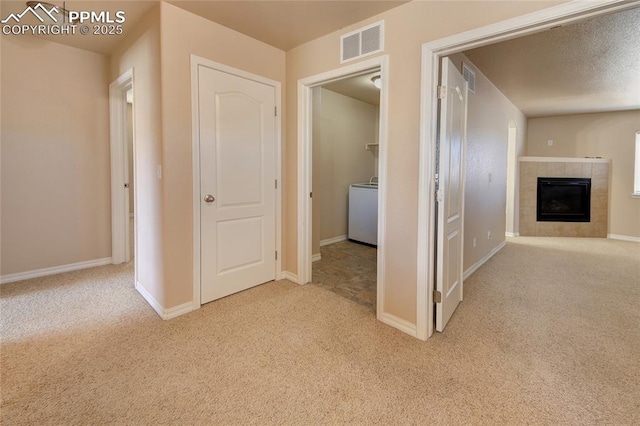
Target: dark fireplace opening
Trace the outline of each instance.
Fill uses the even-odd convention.
[[[568,222],[590,222],[591,178],[569,178],[539,177],[537,188],[537,221]]]

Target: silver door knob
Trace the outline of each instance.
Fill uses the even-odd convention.
[[[215,201],[215,200],[214,196],[208,194],[204,196],[204,201],[208,203],[211,203]]]

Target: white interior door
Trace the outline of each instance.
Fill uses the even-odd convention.
[[[201,260],[201,303],[205,303],[275,279],[276,221],[275,190],[276,164],[276,144],[275,87],[203,66],[198,67],[200,156]]]
[[[463,236],[464,204],[464,161],[466,140],[467,86],[465,81],[450,59],[442,58],[442,88],[440,94],[440,124],[438,158],[437,220],[436,277],[436,331],[442,331],[463,297]]]

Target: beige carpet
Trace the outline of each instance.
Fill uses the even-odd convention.
[[[272,283],[208,304],[198,311],[170,321],[161,321],[133,289],[131,266],[109,266],[1,286],[1,424],[32,424],[532,424],[640,424],[640,244],[602,240],[516,238],[465,283],[465,297],[445,332],[423,343],[377,321],[369,309],[317,286],[299,286],[285,281]]]

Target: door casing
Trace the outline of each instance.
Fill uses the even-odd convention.
[[[595,0],[588,2],[580,2],[574,1],[482,27],[422,44],[420,134],[418,213],[417,282],[417,312],[416,337],[422,340],[426,340],[433,335],[435,328],[434,314],[435,308],[433,293],[435,286],[434,273],[435,269],[434,248],[436,231],[435,226],[435,187],[434,176],[436,156],[437,124],[438,117],[437,88],[440,76],[439,63],[442,57],[467,50],[524,36],[560,25],[568,24],[579,20],[630,8],[636,7],[638,3],[629,3],[624,0]]]
[[[191,68],[192,129],[193,191],[192,199],[193,221],[193,291],[192,306],[193,310],[199,309],[201,305],[201,260],[200,191],[200,142],[198,110],[199,100],[198,67],[202,66],[261,83],[274,87],[275,91],[275,103],[277,111],[275,148],[276,152],[275,173],[278,184],[275,195],[276,213],[276,250],[278,254],[276,261],[275,279],[279,280],[282,276],[282,199],[281,168],[282,156],[281,117],[282,113],[281,102],[281,83],[258,75],[247,72],[191,54],[190,58]]]
[[[112,264],[118,264],[129,261],[131,257],[129,242],[129,208],[128,193],[125,189],[125,183],[130,183],[133,177],[128,175],[127,128],[127,109],[126,92],[134,89],[134,71],[132,67],[111,83],[109,87],[110,125],[111,186],[111,213],[112,247]],[[134,175],[136,170],[135,157],[136,146],[135,141],[135,113],[134,111],[133,133],[134,137],[133,152]],[[137,185],[134,185],[134,203],[136,199]],[[134,250],[137,251],[137,239],[134,244]],[[133,256],[138,259],[137,253]],[[133,222],[137,220],[136,215]],[[134,266],[135,272],[138,269]]]
[[[366,60],[298,80],[298,112],[297,207],[298,214],[297,233],[298,237],[297,256],[297,275],[287,273],[287,278],[300,284],[305,284],[311,281],[312,261],[311,245],[312,237],[312,211],[310,194],[312,190],[312,88],[328,83],[375,70],[380,71],[382,85],[380,93],[379,152],[378,220],[377,279],[377,300],[376,313],[379,320],[415,337],[415,326],[386,312],[384,305],[386,205],[387,181],[387,144],[389,55],[381,55]]]

